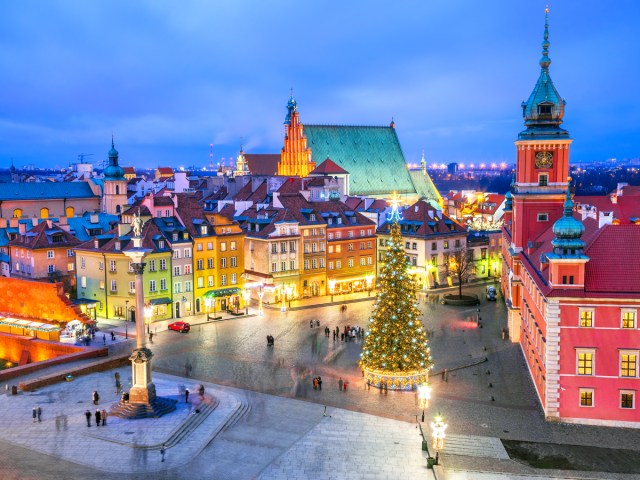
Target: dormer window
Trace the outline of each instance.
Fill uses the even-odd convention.
[[[328,224],[331,225],[333,224],[333,220],[332,218],[328,218]]]
[[[118,240],[118,242],[115,242],[115,250],[117,250],[117,251],[121,250],[121,244]]]
[[[174,233],[172,236],[173,241],[177,241],[178,239],[178,233]]]
[[[201,233],[202,235],[206,235],[207,233],[207,227],[208,226],[205,225],[201,226]]]
[[[342,224],[342,219],[343,218],[339,217],[337,219],[337,224]]]
[[[552,105],[550,104],[540,104],[542,105],[538,105],[538,114],[541,116],[548,116],[552,115]]]
[[[166,248],[165,247],[165,245],[164,240],[160,240],[158,243],[160,249]]]
[[[316,215],[312,213],[311,215],[310,213],[310,221],[316,221]]]

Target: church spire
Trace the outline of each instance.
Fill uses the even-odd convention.
[[[287,114],[285,118],[284,124],[286,125],[290,124],[293,112],[297,111],[297,103],[293,95],[293,88],[291,88],[290,92],[290,96],[289,100],[287,104]]]
[[[545,10],[545,20],[544,39],[542,43],[543,50],[542,53],[542,57],[540,61],[540,65],[543,70],[547,70],[551,63],[551,61],[548,55],[549,51],[550,42],[548,40],[549,36],[549,32],[548,17],[549,10],[548,5]]]

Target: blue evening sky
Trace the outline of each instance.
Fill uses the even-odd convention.
[[[529,96],[539,73],[545,2],[536,0],[364,1],[262,1],[22,0],[1,2],[0,19],[0,166],[34,164],[38,166],[68,166],[81,153],[92,153],[94,163],[105,159],[113,131],[122,164],[142,167],[208,165],[211,142],[215,163],[235,157],[242,136],[247,153],[277,153],[282,148],[285,107],[292,86],[303,123],[385,125],[393,118],[408,162],[418,162],[423,148],[429,162],[514,162],[514,141],[522,127],[520,102]],[[551,76],[560,94],[568,101],[564,125],[574,138],[572,162],[640,157],[640,60],[640,1],[564,0],[550,3]]]

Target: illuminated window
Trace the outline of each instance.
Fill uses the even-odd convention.
[[[315,269],[317,268],[317,259],[313,258],[315,259],[312,259],[312,268]]]
[[[75,212],[74,207],[68,206],[70,207],[66,207],[65,212],[66,217],[74,217]]]
[[[226,275],[222,275],[221,278],[221,284],[222,286],[226,286],[227,284],[227,277]]]
[[[350,268],[354,266],[354,261],[351,257],[349,260],[348,258],[348,267]]]
[[[581,310],[580,313],[580,327],[593,327],[593,317],[594,313],[593,310]]]
[[[578,375],[594,375],[594,361],[595,351],[577,351],[577,371]]]
[[[334,263],[333,261],[329,261],[328,264],[328,268],[329,270],[333,270],[334,268]]]
[[[68,271],[73,271],[74,269],[74,264],[69,262],[67,267]]]
[[[635,391],[628,391],[624,390],[620,392],[620,408],[627,409],[635,409]]]
[[[623,310],[622,313],[622,328],[635,328],[635,311]]]
[[[583,407],[593,407],[594,395],[594,391],[591,389],[580,389],[580,406]]]
[[[226,242],[221,242],[220,245],[220,251],[223,252],[227,250],[227,247]]]
[[[44,219],[49,218],[49,209],[47,208],[41,208],[40,213],[40,218]]]
[[[214,280],[214,276],[208,276],[208,287],[213,287],[215,285]]]
[[[306,259],[304,261],[304,270],[308,270],[309,268],[309,261],[310,260]]]
[[[637,352],[628,352],[624,351],[620,353],[620,377],[637,377],[637,364],[638,356]]]
[[[236,273],[232,273],[231,276],[231,284],[236,284],[237,282],[237,275]]]
[[[15,218],[20,218],[23,216],[23,212],[22,209],[17,208],[19,209],[14,209],[12,217]]]
[[[204,278],[202,277],[198,277],[197,280],[197,288],[204,288]]]
[[[231,241],[230,244],[230,250],[235,251],[237,249],[237,245],[236,241]]]

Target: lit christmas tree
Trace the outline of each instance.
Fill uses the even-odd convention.
[[[383,266],[378,281],[378,297],[369,321],[369,329],[362,350],[360,364],[367,383],[376,387],[398,390],[411,390],[428,381],[428,372],[432,366],[432,362],[426,334],[420,318],[413,279],[408,272],[409,263],[405,253],[399,223],[400,215],[396,204],[389,219],[391,237],[388,243]]]

